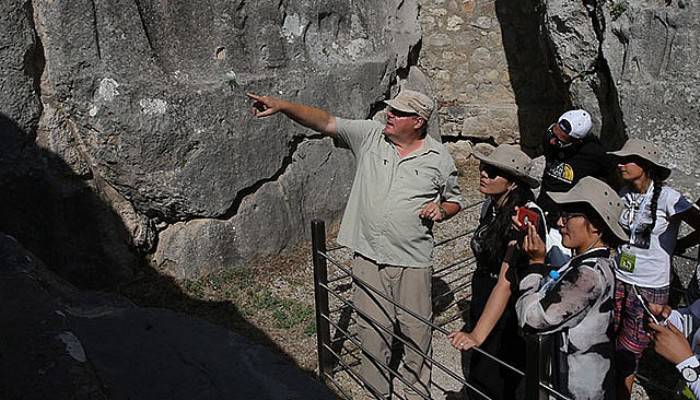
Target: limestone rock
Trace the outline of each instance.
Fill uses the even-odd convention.
[[[22,172],[8,189],[18,189],[19,182],[32,187],[51,187],[42,200],[57,207],[69,196],[84,214],[81,218],[69,212],[36,227],[62,230],[60,234],[33,232],[22,226],[30,216],[22,215],[1,227],[27,239],[27,245],[47,261],[40,248],[67,261],[70,253],[57,244],[82,230],[91,234],[87,250],[76,255],[75,267],[59,262],[51,268],[80,270],[87,264],[100,265],[94,270],[125,276],[124,265],[137,266],[136,256],[154,252],[154,259],[188,269],[191,261],[215,254],[214,267],[263,254],[274,254],[305,238],[312,215],[337,221],[352,178],[352,159],[347,151],[334,148],[328,140],[318,145],[315,134],[280,115],[258,121],[251,116],[246,91],[277,96],[322,107],[344,118],[370,118],[381,100],[397,91],[397,71],[411,71],[421,39],[417,1],[393,0],[388,2],[358,1],[225,1],[113,2],[109,1],[35,2],[13,0],[0,6],[0,62],[3,92],[12,94],[0,100],[3,127],[10,124],[16,144],[3,150],[0,166],[32,163],[37,168]],[[2,207],[17,214],[16,205],[24,201],[27,209],[36,209],[43,203],[26,188],[13,201],[3,200]],[[194,253],[174,238],[200,231],[204,225],[212,227],[194,241],[201,247]],[[7,179],[8,168],[2,168],[0,183]]]
[[[664,160],[673,170],[669,183],[696,198],[700,195],[700,172],[697,167],[700,160],[700,137],[696,134],[700,123],[700,63],[697,56],[700,37],[700,4],[683,0],[667,2],[626,2],[627,8],[618,10],[614,15],[605,14],[607,19],[605,39],[602,44],[603,53],[610,66],[611,79],[619,98],[620,111],[628,136],[652,141],[664,150]]]
[[[7,0],[0,3],[0,72],[0,89],[3,94],[1,113],[6,117],[14,120],[15,128],[11,127],[4,122],[0,125],[3,141],[2,162],[9,155],[7,149],[9,135],[14,134],[9,130],[15,130],[20,137],[15,139],[25,142],[32,139],[41,113],[41,105],[35,89],[38,83],[35,78],[41,67],[41,50],[36,40],[31,13],[32,6],[29,0]]]
[[[469,164],[469,160],[471,157],[473,152],[473,148],[472,144],[468,141],[457,141],[459,142],[449,143],[447,145],[448,150],[453,158],[458,171],[461,174],[467,171]]]
[[[478,143],[473,146],[473,151],[482,153],[486,155],[489,155],[495,148],[496,147],[492,145],[487,143]]]

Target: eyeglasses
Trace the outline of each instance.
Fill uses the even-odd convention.
[[[417,114],[408,112],[401,111],[393,108],[390,108],[387,110],[387,114],[390,114],[397,118],[415,117],[418,116]]]
[[[569,220],[573,218],[580,217],[586,218],[586,215],[582,213],[571,212],[561,211],[560,214],[560,219],[561,217],[563,223],[566,224]]]
[[[479,167],[479,170],[484,172],[487,176],[490,179],[494,179],[500,176],[505,178],[505,176],[504,172],[493,166],[486,164],[481,163]]]

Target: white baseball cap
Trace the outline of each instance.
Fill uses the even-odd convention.
[[[590,114],[586,111],[581,109],[576,110],[570,110],[561,115],[558,121],[559,127],[571,137],[579,140],[585,138],[589,133],[592,127],[592,122]]]

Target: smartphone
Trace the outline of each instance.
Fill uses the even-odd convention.
[[[641,303],[643,307],[644,310],[651,319],[656,325],[661,324],[654,314],[651,312],[648,301],[640,294],[638,290],[636,285],[632,285],[633,290],[634,294]]]
[[[536,228],[538,227],[539,219],[540,216],[538,212],[529,208],[525,207],[519,207],[517,214],[517,219],[520,224],[520,230],[523,231],[527,230],[527,225],[528,223],[532,225]]]

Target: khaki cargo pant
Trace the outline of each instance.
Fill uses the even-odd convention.
[[[428,320],[432,320],[431,281],[432,272],[430,268],[416,268],[394,267],[386,265],[379,265],[357,254],[352,263],[353,274],[401,305]],[[355,306],[391,332],[396,321],[403,337],[426,354],[431,355],[432,351],[431,343],[432,335],[432,328],[354,281],[353,301]],[[390,362],[392,337],[387,332],[376,327],[375,323],[358,314],[358,328],[359,340],[365,350],[363,354],[359,373],[378,393],[388,398],[390,394],[390,384],[392,377],[386,370],[378,365],[367,353],[372,355],[386,366]],[[422,355],[404,345],[405,351],[402,368],[398,372],[417,390],[428,396],[430,391],[431,365]],[[404,384],[404,398],[411,400],[424,398]]]

